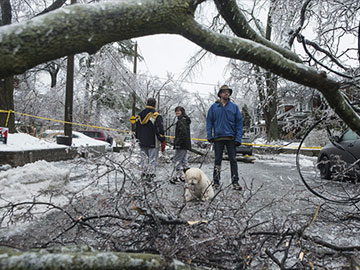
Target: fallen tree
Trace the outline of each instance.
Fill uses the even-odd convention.
[[[92,250],[88,247],[80,248],[66,248],[55,250],[45,250],[21,251],[15,249],[0,247],[0,265],[1,269],[16,270],[32,270],[55,269],[80,270],[115,269],[150,270],[156,270],[160,269],[169,270],[191,270],[202,269],[187,265],[175,259],[166,259],[159,255],[147,254],[126,253],[114,252],[101,252]]]
[[[32,19],[23,23],[0,27],[0,53],[2,65],[0,67],[0,78],[21,73],[39,64],[65,56],[83,52],[94,53],[107,43],[155,34],[178,34],[190,40],[205,49],[217,55],[246,61],[257,65],[288,80],[317,89],[322,93],[331,107],[348,126],[360,134],[360,120],[359,116],[349,103],[340,88],[341,82],[329,77],[326,72],[316,70],[301,63],[298,57],[290,51],[259,38],[241,16],[241,12],[235,1],[221,0],[215,1],[220,13],[238,37],[231,37],[211,31],[197,22],[194,17],[195,10],[205,0],[152,0],[150,1],[132,1],[110,2],[91,4],[79,4],[60,9]]]

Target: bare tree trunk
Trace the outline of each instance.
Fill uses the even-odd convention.
[[[139,5],[132,0],[101,3],[101,13],[98,4],[88,5],[76,5],[65,8],[61,11],[54,11],[50,14],[43,14],[41,20],[31,20],[25,24],[15,24],[0,28],[0,52],[2,63],[0,67],[0,77],[4,77],[22,73],[28,69],[40,64],[69,55],[83,52],[94,53],[104,45],[114,41],[125,40],[142,36],[158,34],[178,34],[216,55],[246,61],[259,66],[285,79],[317,89],[323,94],[329,105],[344,121],[353,130],[360,134],[360,117],[349,103],[340,88],[342,82],[334,78],[323,71],[314,69],[297,60],[295,55],[278,46],[260,45],[253,41],[252,37],[244,38],[229,37],[206,29],[194,19],[194,13],[198,5],[205,1],[183,0],[166,0],[166,5],[161,1],[152,0],[146,1],[146,5]],[[233,8],[229,9],[231,15],[231,11],[239,11],[235,0],[218,0],[222,3],[231,3]],[[235,24],[239,23],[235,14],[226,18]],[[8,48],[18,48],[18,50],[8,50]],[[134,17],[140,19],[134,21]]]
[[[85,84],[84,103],[84,115],[83,119],[84,123],[89,124],[90,122],[90,117],[92,109],[91,107],[92,107],[90,99],[92,99],[92,97],[93,95],[90,96],[91,80],[92,68],[93,56],[89,55],[86,62],[86,73],[85,78],[86,82]]]
[[[66,88],[65,109],[65,121],[68,122],[72,122],[73,120],[73,101],[74,69],[74,55],[69,55],[67,60],[67,71]],[[65,122],[64,131],[64,135],[70,137],[71,139],[72,135],[72,124],[66,123]],[[71,0],[71,4],[75,4],[77,0]]]
[[[269,141],[278,140],[279,138],[279,131],[277,117],[277,104],[278,106],[277,97],[277,81],[278,81],[277,77],[272,74],[267,72],[266,76],[267,99],[264,108],[265,125],[266,129],[267,139]]]
[[[269,72],[266,72],[265,76],[266,80],[267,95],[267,99],[264,108],[264,113],[266,132],[268,141],[279,140],[279,135],[277,117],[277,84],[278,80],[276,76]],[[272,32],[272,13],[275,2],[274,0],[271,0],[271,4],[268,15],[267,19],[266,34],[266,39],[270,41]]]
[[[13,87],[14,81],[13,76],[12,76],[0,80],[0,110],[6,110],[4,111],[14,110],[13,93]],[[15,125],[15,120],[14,113],[0,113],[0,126],[5,128],[6,124],[6,122],[10,133],[14,133],[16,132]]]
[[[360,23],[359,21],[358,32],[358,58],[360,64]]]
[[[49,63],[48,64],[46,68],[46,69],[49,73],[51,78],[51,88],[54,88],[56,86],[57,82],[57,75],[60,69],[60,65],[59,65],[54,61],[53,61]]]
[[[72,122],[73,118],[73,91],[74,71],[74,55],[70,55],[69,57],[68,55],[67,68],[66,88],[65,107],[65,116],[64,118],[66,122]],[[64,131],[65,136],[71,137],[72,135],[72,125],[65,122]]]
[[[42,15],[49,12],[57,9],[63,6],[66,2],[66,0],[56,0],[52,5],[45,9],[43,11],[36,15],[37,16]]]
[[[13,75],[8,77],[0,79],[0,110],[6,110],[4,111],[14,110],[13,91],[14,93],[14,79]],[[0,0],[0,3],[2,15],[1,19],[0,26],[2,25],[11,24],[12,16],[12,10],[10,0]],[[0,126],[3,127],[7,126],[10,133],[16,133],[15,124],[15,118],[14,113],[10,113],[10,116],[6,113],[0,113]]]

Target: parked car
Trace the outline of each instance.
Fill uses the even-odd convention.
[[[124,143],[123,147],[125,148],[129,148],[131,145],[132,141],[132,137],[130,136],[125,136],[123,141]]]
[[[242,139],[242,143],[241,145],[236,147],[236,154],[248,155],[252,155],[253,153],[253,149],[252,140],[251,142],[250,138],[244,137]],[[225,146],[225,154],[227,154],[227,150]]]
[[[248,155],[252,155],[253,151],[253,147],[252,142],[250,139],[251,138],[243,137],[242,139],[242,143],[241,145],[236,147],[236,152],[237,154]]]
[[[201,149],[207,149],[211,148],[211,143],[207,141],[199,141],[196,143],[196,147],[197,146]]]
[[[40,134],[40,138],[50,141],[56,141],[56,137],[64,135],[64,132],[61,130],[46,130]],[[79,134],[75,132],[72,132],[72,138],[79,138]]]
[[[346,177],[355,178],[353,177],[359,174],[355,171],[359,169],[359,165],[355,165],[353,168],[349,169],[351,163],[352,164],[360,158],[360,137],[356,133],[349,129],[340,136],[333,137],[334,143],[330,143],[323,147],[318,155],[317,166],[320,172],[321,179],[331,179],[335,178],[337,172],[343,171],[348,169],[350,170],[346,173]]]
[[[78,132],[80,132],[91,138],[102,141],[107,142],[111,145],[113,142],[113,138],[106,133],[105,131],[101,130],[81,130]]]

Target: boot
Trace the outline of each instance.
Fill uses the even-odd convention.
[[[179,181],[178,177],[174,176],[176,177],[172,177],[170,180],[170,183],[173,184],[175,184],[179,182]]]

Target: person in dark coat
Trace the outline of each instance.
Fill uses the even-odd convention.
[[[156,170],[159,153],[159,147],[161,147],[162,153],[165,149],[166,143],[164,133],[163,119],[159,112],[155,111],[156,100],[154,98],[150,98],[147,100],[147,104],[144,110],[139,113],[136,118],[135,131],[135,136],[138,141],[140,145],[141,153],[141,158],[142,178],[149,180],[153,180],[156,175]]]
[[[185,110],[182,106],[178,106],[174,109],[178,120],[176,124],[174,145],[175,153],[173,159],[175,170],[175,176],[169,181],[174,184],[179,181],[185,182],[183,174],[189,167],[187,155],[187,150],[191,150],[191,146],[190,127],[191,122],[190,118],[186,115]]]

